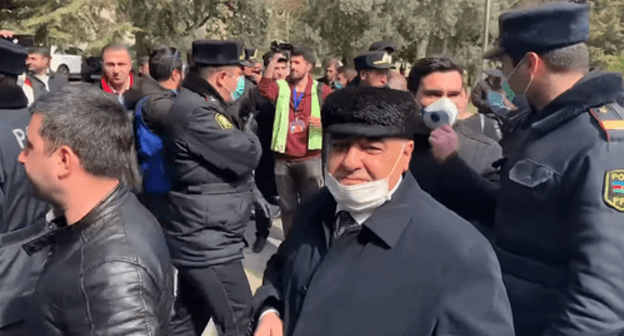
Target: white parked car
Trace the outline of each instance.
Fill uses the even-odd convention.
[[[57,46],[51,46],[51,58],[50,67],[52,71],[70,76],[79,76],[81,72],[82,58],[83,57],[79,55],[83,52],[78,48],[74,47],[70,47],[64,50],[60,50]]]

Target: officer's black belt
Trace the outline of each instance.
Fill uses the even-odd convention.
[[[502,271],[515,277],[528,281],[542,285],[549,288],[559,288],[566,285],[567,281],[567,274],[564,267],[558,267],[550,265],[531,259],[508,252],[498,246],[494,246]]]
[[[4,234],[0,234],[0,248],[16,243],[23,242],[28,239],[32,239],[33,236],[43,233],[45,226],[44,220],[31,224],[21,229],[10,232]]]
[[[250,182],[246,181],[246,182],[237,184],[235,183],[210,183],[198,185],[192,185],[184,187],[175,191],[187,194],[220,194],[232,192],[238,192],[249,191],[253,188]]]

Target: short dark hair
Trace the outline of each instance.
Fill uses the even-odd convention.
[[[301,56],[308,62],[315,66],[316,62],[316,58],[314,54],[311,49],[305,46],[302,46],[298,45],[293,47],[293,49],[291,53],[291,58],[294,56]]]
[[[51,57],[50,52],[47,48],[43,47],[29,47],[27,50],[28,54],[36,54],[49,58]]]
[[[150,76],[155,80],[159,82],[169,79],[174,69],[175,70],[182,70],[182,62],[180,53],[178,49],[164,45],[160,45],[152,52],[149,58],[149,68]]]
[[[131,57],[130,51],[129,51],[128,47],[122,44],[116,43],[111,43],[113,44],[109,44],[102,48],[101,55],[103,57],[106,51],[117,51],[122,50],[126,51],[129,56]]]
[[[420,85],[423,78],[432,73],[437,72],[457,72],[463,76],[464,70],[459,64],[449,57],[445,56],[435,56],[419,59],[414,65],[409,74],[407,81],[408,90],[414,94],[418,91]]]
[[[118,179],[125,185],[137,188],[141,186],[141,179],[139,174],[131,121],[116,97],[87,84],[80,84],[66,86],[57,92],[43,96],[35,102],[31,109],[35,113],[44,116],[39,132],[46,144],[46,150],[51,152],[64,145],[70,147],[80,159],[82,165],[86,171],[95,176]]]

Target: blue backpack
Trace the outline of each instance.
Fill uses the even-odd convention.
[[[143,192],[147,194],[163,194],[168,192],[171,188],[171,182],[168,174],[165,168],[164,149],[163,140],[157,135],[153,133],[145,123],[142,116],[142,110],[145,103],[147,102],[148,96],[144,96],[136,105],[134,116],[134,127],[136,146],[138,161],[143,177]]]

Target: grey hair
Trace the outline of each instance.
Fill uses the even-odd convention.
[[[589,68],[589,54],[587,45],[584,43],[580,43],[549,51],[540,56],[549,68],[555,72],[562,72],[579,69],[587,71]]]
[[[141,179],[138,168],[132,125],[125,110],[114,96],[94,88],[87,84],[80,84],[67,86],[55,93],[46,95],[37,100],[31,108],[32,113],[43,115],[43,119],[39,133],[45,141],[47,151],[52,152],[62,146],[67,146],[75,152],[78,157],[83,168],[89,173],[95,176],[119,179],[122,184],[137,189],[141,187]]]

